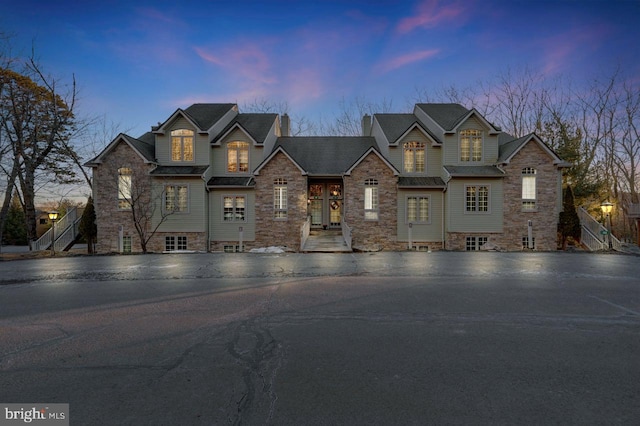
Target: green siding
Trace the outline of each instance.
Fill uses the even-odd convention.
[[[425,143],[426,169],[425,176],[441,176],[442,164],[441,158],[442,152],[440,147],[433,147],[431,141],[420,131],[415,129],[400,141],[397,146],[390,146],[389,149],[388,160],[399,170],[403,173],[403,144],[407,142],[414,141]]]
[[[227,173],[227,143],[236,141],[249,143],[249,160],[250,170],[253,171],[263,160],[263,146],[255,146],[252,140],[243,132],[239,130],[235,130],[222,140],[219,146],[213,146],[211,149],[211,154],[212,176],[222,176],[226,175],[233,176],[248,176],[253,174],[251,173],[246,174],[232,173]]]
[[[440,190],[419,190],[398,190],[398,196],[397,237],[399,241],[408,241],[408,231],[409,227],[406,218],[406,202],[408,196],[429,196],[430,200],[429,205],[429,216],[430,222],[427,224],[418,224],[414,223],[412,227],[412,238],[413,242],[427,242],[442,241],[443,225],[443,192]]]
[[[447,209],[448,215],[447,220],[449,232],[502,232],[503,224],[503,181],[500,179],[454,179],[449,182],[447,193]],[[489,213],[470,213],[466,212],[466,198],[465,187],[468,185],[488,185],[490,188]]]
[[[165,165],[204,165],[208,164],[209,156],[209,144],[207,140],[207,136],[198,134],[197,131],[189,121],[179,116],[167,129],[164,135],[156,134],[156,156],[159,163]],[[171,131],[177,129],[188,129],[194,131],[194,162],[173,162],[171,159]]]
[[[157,224],[161,216],[161,209],[164,208],[164,200],[163,193],[165,185],[187,185],[189,189],[188,194],[188,213],[174,213],[166,217],[165,221],[158,227],[158,232],[204,232],[206,229],[206,215],[205,211],[206,193],[204,182],[201,179],[175,178],[174,179],[154,180],[154,194],[156,194],[156,209],[153,223]]]
[[[497,161],[499,147],[497,135],[489,135],[489,128],[485,126],[478,120],[474,117],[470,117],[468,120],[460,125],[456,134],[446,135],[443,148],[443,164],[454,165],[458,164],[465,165],[473,165],[478,163],[459,162],[459,131],[467,129],[479,129],[483,131],[483,164],[492,165]]]
[[[215,241],[234,241],[239,239],[239,227],[243,227],[243,241],[251,241],[255,240],[255,192],[251,190],[229,188],[227,189],[215,190],[209,193],[210,208],[209,213],[210,240]],[[246,196],[246,201],[245,222],[223,222],[223,197],[228,195],[237,196]]]

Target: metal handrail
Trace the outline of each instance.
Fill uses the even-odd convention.
[[[345,242],[349,250],[352,250],[352,229],[346,222],[343,217],[341,221],[342,235]]]
[[[311,224],[311,216],[307,216],[307,217],[304,223],[302,224],[300,232],[301,237],[300,240],[300,251],[302,251],[303,250],[308,238],[310,234]]]
[[[622,251],[622,243],[599,222],[588,213],[584,207],[579,207],[577,210],[579,218],[582,228],[587,230],[591,236],[597,240],[602,246],[602,248],[596,250],[608,249],[609,237],[613,249],[617,251]],[[594,242],[592,242],[594,246],[598,245]],[[587,236],[585,237],[588,239],[591,237]],[[583,236],[586,233],[582,232]],[[585,243],[588,248],[589,246]]]
[[[32,243],[32,251],[42,251],[50,248],[52,240],[52,229],[55,233],[56,241],[67,232],[68,228],[73,226],[77,220],[77,208],[73,207],[58,221],[37,240]],[[58,249],[55,245],[53,249]]]

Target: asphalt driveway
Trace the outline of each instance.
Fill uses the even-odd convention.
[[[69,403],[71,424],[204,424],[636,424],[640,414],[640,258],[626,255],[569,253],[433,253],[313,254],[211,254],[77,257],[0,262],[0,402],[30,402]]]

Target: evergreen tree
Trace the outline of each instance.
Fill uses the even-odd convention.
[[[573,192],[570,186],[567,186],[564,192],[563,199],[563,210],[559,216],[559,231],[561,235],[562,245],[562,249],[565,250],[567,245],[568,239],[570,237],[576,241],[580,241],[581,230],[580,221],[575,206]]]
[[[80,222],[79,227],[80,232],[86,240],[88,248],[88,253],[93,255],[94,251],[94,245],[97,235],[96,215],[92,197],[89,197]]]
[[[27,231],[24,211],[17,196],[14,196],[11,203],[7,216],[2,235],[4,242],[10,245],[25,245],[28,243],[27,236]]]

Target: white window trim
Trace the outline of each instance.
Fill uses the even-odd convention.
[[[273,203],[274,211],[273,216],[274,220],[279,221],[284,221],[288,220],[288,188],[286,179],[275,179],[273,187]],[[284,189],[284,198],[282,197],[282,193],[280,193],[280,199],[284,201],[284,208],[276,205],[276,191],[280,189]],[[284,213],[284,217],[276,217],[280,211]],[[276,183],[277,180],[283,180],[285,183]]]
[[[364,221],[379,221],[379,207],[380,203],[379,188],[379,183],[377,179],[369,178],[371,179],[365,179],[364,192]],[[367,209],[367,189],[374,188],[376,189],[375,194],[375,208]],[[367,213],[371,214],[375,213],[375,218],[367,218]],[[377,183],[375,185],[371,184],[367,184],[368,181],[373,181]],[[373,205],[373,195],[371,195],[371,202]]]
[[[404,142],[401,146],[402,152],[402,169],[404,174],[411,175],[427,175],[427,152],[426,148],[427,144],[423,142],[417,141]],[[422,148],[421,149],[424,153],[424,171],[417,171],[416,162],[416,158],[415,153],[421,148],[409,148],[414,153],[413,164],[414,171],[407,171],[405,167],[406,166],[405,157],[406,152],[407,148],[405,148],[405,144],[409,143],[413,143],[422,144]]]
[[[178,214],[190,214],[190,185],[188,184],[177,183],[171,184],[173,183],[168,183],[164,185],[163,197],[163,201],[162,208],[165,213]],[[166,210],[167,196],[167,186],[178,187],[186,187],[187,189],[186,209],[184,211],[178,210]]]
[[[228,141],[225,147],[225,165],[224,163],[225,170],[225,174],[233,176],[243,175],[247,175],[251,174],[251,143],[245,141],[239,140]],[[232,143],[242,143],[247,144],[247,172],[236,171],[236,172],[229,171],[229,145]],[[238,161],[238,169],[240,164],[238,158],[235,159]]]
[[[196,146],[195,133],[192,129],[182,128],[177,129],[173,129],[169,134],[170,140],[170,154],[169,156],[172,163],[195,163],[196,151]],[[192,138],[192,160],[185,160],[184,138],[188,137]],[[180,138],[180,160],[173,160],[173,138]],[[180,130],[184,130],[192,132],[191,136],[184,135],[180,135],[174,136],[172,133]]]
[[[534,212],[538,211],[537,194],[538,190],[537,181],[537,170],[531,167],[527,167],[523,169],[521,176],[521,207],[523,212]],[[534,198],[524,198],[525,184],[525,178],[533,179]],[[529,208],[525,207],[525,203],[530,203],[534,203],[533,208]],[[524,173],[524,170],[533,170],[533,173]]]
[[[463,208],[464,214],[477,215],[484,215],[491,214],[492,206],[492,201],[491,203],[492,195],[491,184],[468,184],[464,186],[463,201]],[[487,211],[477,211],[478,203],[478,194],[476,189],[476,193],[475,202],[476,210],[471,211],[467,210],[466,200],[467,188],[470,187],[479,187],[483,186],[487,187],[488,192],[487,207]]]
[[[485,132],[480,129],[468,128],[470,129],[462,129],[458,136],[458,157],[457,155],[458,164],[465,165],[474,165],[483,164],[485,156],[484,152],[485,146]],[[481,150],[480,154],[481,156],[480,160],[476,161],[472,161],[473,155],[473,145],[470,140],[470,148],[469,161],[463,161],[461,157],[462,145],[461,147],[462,132],[466,130],[473,131],[480,131],[481,145]]]
[[[119,167],[117,170],[117,209],[120,211],[130,211],[132,208],[133,177],[133,170],[129,167]],[[129,193],[129,197],[123,196],[126,195],[121,192],[121,176],[128,176]],[[127,202],[126,207],[121,207],[120,204],[121,201]],[[124,169],[129,170],[129,173],[120,173]]]
[[[247,223],[248,219],[248,199],[247,195],[243,194],[222,194],[221,197],[221,222],[224,224],[243,223]],[[224,199],[227,197],[233,197],[233,204],[234,220],[226,221],[224,215],[225,206],[224,205]],[[244,212],[244,220],[237,220],[235,212],[237,208],[236,205],[236,198],[240,197],[244,198],[244,205],[245,203]]]
[[[418,194],[414,195],[406,195],[405,200],[405,225],[411,223],[415,225],[427,225],[431,224],[431,212],[432,208],[431,201],[431,195],[427,194]],[[419,205],[419,199],[424,198],[428,199],[428,213],[427,211],[428,221],[421,221],[417,219],[414,221],[410,221],[408,217],[409,211],[408,206],[408,202],[409,198],[418,198],[418,207]],[[419,206],[417,211],[419,219]]]

